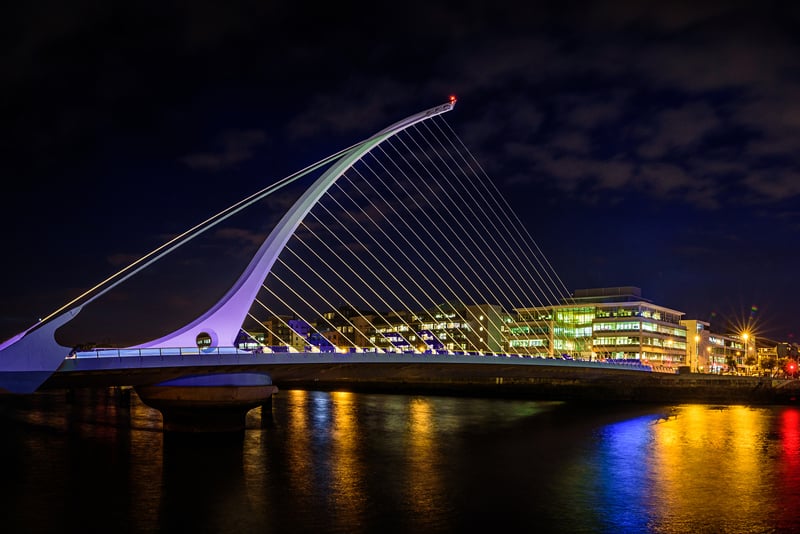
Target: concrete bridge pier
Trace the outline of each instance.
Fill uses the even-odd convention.
[[[260,420],[261,428],[268,428],[273,427],[275,423],[273,409],[273,396],[271,396],[261,405],[260,414]]]
[[[245,430],[246,415],[252,408],[266,404],[278,388],[272,384],[270,376],[262,373],[229,373],[185,377],[155,384],[135,387],[136,392],[144,404],[159,411],[163,419],[163,430],[167,432],[193,432],[197,433],[218,432],[236,432]]]

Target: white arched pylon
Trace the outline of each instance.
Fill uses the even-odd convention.
[[[432,117],[450,111],[456,102],[452,98],[450,102],[411,116],[390,126],[349,149],[321,176],[311,185],[284,216],[262,244],[243,273],[227,293],[210,309],[192,322],[160,338],[130,348],[194,347],[200,334],[208,334],[211,339],[210,347],[232,346],[257,295],[272,266],[288,241],[307,214],[334,182],[360,159],[378,145],[406,128]]]

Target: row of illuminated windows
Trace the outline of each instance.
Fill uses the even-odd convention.
[[[597,307],[590,306],[577,308],[558,308],[551,310],[539,310],[519,313],[519,321],[546,321],[551,320],[555,317],[555,321],[570,324],[584,324],[592,322],[596,318],[643,317],[643,318],[675,323],[679,323],[681,315],[641,306]]]
[[[546,334],[550,330],[546,327],[534,327],[526,325],[511,327],[508,329],[509,333],[513,335],[536,334]]]
[[[644,344],[652,346],[663,347],[675,349],[686,350],[686,343],[683,341],[677,341],[672,339],[650,338],[644,338]]]
[[[560,312],[556,312],[555,317],[556,321],[569,324],[585,324],[590,323],[593,321],[595,314],[593,313],[580,313]]]
[[[640,359],[640,353],[631,351],[610,351],[608,352],[603,352],[601,357],[605,357],[608,360],[617,360],[621,359],[628,360]]]
[[[714,336],[709,336],[708,340],[709,343],[721,346],[726,346],[726,339]],[[742,350],[744,349],[744,345],[741,342],[728,339],[728,346],[731,348]]]
[[[558,327],[554,327],[553,330],[554,337],[564,338],[565,337],[572,338],[591,337],[593,332],[591,326],[586,327],[572,328]],[[524,333],[545,335],[549,332],[544,329],[532,329],[519,333]]]
[[[539,313],[535,314],[527,313],[520,313],[517,320],[520,322],[544,322],[552,320],[552,315]]]
[[[622,322],[598,322],[591,326],[575,328],[558,327],[554,327],[553,331],[554,337],[564,337],[573,338],[590,337],[596,332],[621,331],[642,331],[656,333],[682,338],[686,338],[686,333],[685,329],[647,322],[633,321],[624,321]],[[530,335],[534,334],[543,335],[547,334],[547,330],[543,328],[533,327],[526,325],[509,328],[511,335]]]
[[[618,337],[598,337],[593,340],[594,345],[640,345],[640,339],[636,337],[620,336]]]
[[[566,328],[558,327],[554,328],[554,335],[561,337],[572,337],[576,338],[587,337],[591,337],[593,333],[593,329],[592,326],[584,326],[586,327],[570,328]]]
[[[672,336],[686,338],[686,330],[682,328],[666,326],[665,325],[648,323],[643,323],[642,328],[643,330],[655,332]]]
[[[648,337],[643,338],[627,336],[619,336],[615,337],[598,337],[593,340],[593,345],[646,345],[658,347],[663,347],[681,350],[686,350],[686,343],[682,341],[677,341],[670,339],[665,340],[660,338]]]
[[[460,329],[467,330],[469,329],[469,325],[466,323],[450,322],[443,322],[439,323],[421,323],[421,329],[428,330]]]
[[[642,331],[653,332],[680,337],[685,337],[686,333],[685,329],[668,326],[654,323],[637,321],[623,321],[621,322],[598,322],[593,325],[593,331],[637,331],[641,329]]]
[[[438,331],[455,330],[469,331],[470,329],[469,325],[465,323],[427,323],[420,325],[422,330]],[[384,327],[379,327],[375,328],[376,333],[399,332],[404,332],[411,331],[411,328],[407,325],[391,325]],[[346,331],[338,327],[337,330]],[[352,331],[352,327],[343,327],[348,328]],[[483,330],[482,326],[479,330]]]
[[[546,340],[542,339],[516,339],[509,341],[509,346],[513,348],[516,347],[546,347]],[[554,339],[553,344],[553,349],[560,351],[574,351],[576,346],[573,340]]]
[[[509,342],[510,347],[541,347],[545,346],[545,340],[541,339],[516,339]]]
[[[639,315],[638,309],[634,310],[629,308],[619,308],[617,309],[598,309],[596,313],[596,317],[602,318],[617,317],[631,317]]]
[[[597,322],[593,324],[576,328],[560,326],[554,326],[553,331],[556,336],[584,337],[589,335],[593,332],[602,331],[637,331],[641,330],[651,332],[655,332],[674,336],[685,337],[687,332],[683,328],[642,321],[620,321],[618,322]],[[509,328],[511,335],[520,335],[536,333],[543,334],[547,332],[546,327],[535,327],[528,325],[522,325]]]
[[[594,331],[622,330],[624,331],[629,330],[639,330],[641,325],[641,321],[624,321],[622,322],[604,322],[596,323],[592,326]]]
[[[680,319],[680,315],[637,306],[635,307],[603,308],[598,308],[596,312],[596,317],[600,318],[621,317],[641,317],[674,323],[678,323]]]
[[[553,342],[554,349],[561,351],[570,351],[570,352],[575,350],[575,343],[573,340],[561,339],[555,339]]]

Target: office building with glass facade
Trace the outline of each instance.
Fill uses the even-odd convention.
[[[635,286],[576,290],[571,298],[565,299],[557,305],[515,309],[516,321],[509,326],[508,351],[514,353],[534,353],[550,357],[562,357],[589,360],[637,360],[654,366],[675,367],[685,365],[687,352],[686,327],[681,324],[682,312],[654,304],[641,296],[641,290]]]

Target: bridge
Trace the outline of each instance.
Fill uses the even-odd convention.
[[[280,386],[312,382],[326,383],[389,382],[401,385],[520,384],[558,376],[566,378],[650,373],[650,367],[636,363],[564,360],[553,348],[571,343],[566,333],[553,333],[548,347],[525,340],[514,342],[510,332],[514,309],[544,307],[570,297],[562,281],[489,177],[443,117],[455,107],[454,100],[410,116],[251,195],[162,245],[0,345],[0,391],[25,395],[52,388],[133,385],[144,401],[176,420],[202,404],[239,412],[263,402]],[[311,181],[266,237],[238,279],[216,303],[188,323],[159,337],[121,348],[67,347],[56,342],[56,332],[93,303],[135,275],[231,217],[303,180]],[[529,328],[545,328],[533,318]]]

